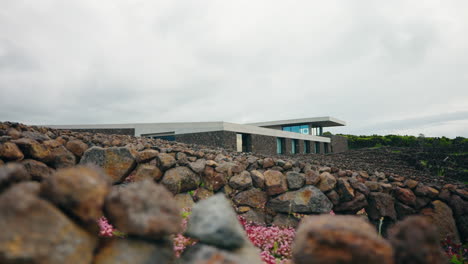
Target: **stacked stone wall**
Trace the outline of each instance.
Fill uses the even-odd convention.
[[[303,215],[336,213],[351,215],[360,214],[377,229],[381,225],[383,234],[398,221],[412,215],[423,215],[436,226],[439,240],[448,235],[458,241],[466,241],[468,234],[468,189],[462,184],[425,184],[394,173],[345,170],[311,162],[239,153],[193,145],[120,135],[92,134],[32,127],[13,123],[0,123],[0,209],[0,227],[8,232],[0,238],[0,262],[13,263],[15,259],[28,259],[45,258],[48,263],[113,263],[124,256],[119,250],[127,247],[135,257],[158,256],[169,264],[173,260],[166,237],[179,231],[180,221],[176,213],[181,208],[191,208],[195,203],[221,192],[232,201],[235,211],[249,221],[262,225],[296,226]],[[65,239],[70,236],[79,238],[80,243],[73,244],[76,254],[68,253],[56,259],[49,259],[41,253],[52,249],[34,250],[35,243],[44,243],[56,235]],[[131,238],[124,241],[97,242],[96,230],[92,223],[104,214]],[[51,230],[39,225],[48,221],[52,224],[62,226],[64,230]],[[21,231],[42,239],[36,240],[21,235],[18,242],[15,237]],[[8,245],[14,242],[18,250],[13,251]],[[290,152],[291,140],[286,139],[286,145]],[[50,247],[57,246],[56,242],[49,242]]]

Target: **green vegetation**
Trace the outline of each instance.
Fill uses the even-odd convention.
[[[418,137],[405,135],[406,136],[394,135],[388,135],[384,136],[378,135],[366,136],[362,135],[358,136],[354,135],[341,135],[347,137],[349,146],[351,149],[366,148],[378,148],[383,146],[402,147],[412,147],[435,148],[449,148],[452,146],[457,146],[468,150],[468,138],[459,137],[452,139],[445,137],[426,137],[421,134]],[[468,151],[458,151],[453,153],[455,155],[464,155],[468,153]]]

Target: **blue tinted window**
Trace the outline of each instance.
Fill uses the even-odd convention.
[[[297,133],[305,134],[309,134],[309,129],[308,125],[301,125],[299,126],[285,126],[281,129],[283,129],[283,131],[287,131]]]

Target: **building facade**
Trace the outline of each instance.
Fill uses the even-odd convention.
[[[278,154],[319,153],[339,152],[347,150],[347,144],[342,141],[346,139],[335,136],[323,136],[323,127],[344,126],[346,122],[330,117],[318,117],[312,118],[296,119],[246,124],[238,124],[226,122],[199,122],[177,123],[146,123],[124,124],[92,125],[72,125],[50,126],[59,129],[68,129],[76,131],[82,131],[115,134],[122,134],[170,140],[192,144],[197,144],[224,148],[241,152],[252,152],[271,155]]]

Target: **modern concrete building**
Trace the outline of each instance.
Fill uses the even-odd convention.
[[[60,129],[68,129],[76,131],[83,131],[140,136],[170,140],[193,144],[198,144],[218,147],[245,152],[253,152],[267,154],[325,153],[332,152],[338,152],[347,150],[347,143],[345,139],[335,136],[329,137],[323,136],[323,127],[344,126],[346,122],[330,117],[309,118],[245,124],[238,124],[226,122],[199,122],[177,123],[145,123],[123,124],[91,125],[61,125],[49,127]]]

